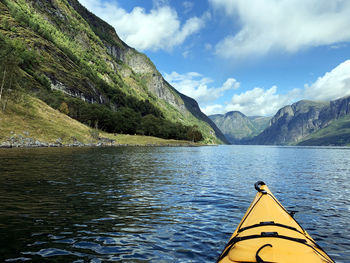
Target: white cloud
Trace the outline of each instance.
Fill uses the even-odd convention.
[[[325,101],[337,99],[345,96],[350,95],[350,60],[347,60],[342,63],[329,72],[325,73],[325,75],[317,79],[314,83],[310,85],[306,84],[305,85],[304,97],[313,100],[327,100]]]
[[[218,114],[223,114],[230,111],[239,111],[248,116],[273,116],[279,109],[296,101],[300,98],[301,90],[295,89],[291,91],[286,94],[278,94],[278,86],[272,86],[271,88],[267,89],[257,87],[238,94],[233,95],[232,99],[225,105],[216,104],[208,105],[200,109],[207,115]]]
[[[140,7],[136,7],[129,13],[118,5],[118,3],[99,0],[79,0],[83,5],[95,14],[103,19],[116,28],[118,34],[127,44],[140,50],[170,50],[176,46],[180,45],[190,36],[196,33],[204,27],[206,20],[210,18],[207,13],[200,17],[191,17],[182,24],[175,10],[168,5],[166,1],[162,1],[158,0],[153,3],[155,7],[148,12],[144,9]]]
[[[262,88],[257,87],[251,90],[249,90],[240,94],[235,94],[232,98],[231,102],[225,107],[225,112],[236,110],[240,111],[248,116],[265,116],[274,115],[278,109],[295,101],[298,97],[301,91],[297,89],[291,91],[287,94],[278,94],[277,91],[278,90],[277,86],[273,86],[266,90]]]
[[[222,87],[222,91],[223,90],[238,89],[240,87],[240,83],[235,80],[237,79],[232,78],[228,78],[225,82]]]
[[[164,78],[173,86],[179,91],[184,94],[195,99],[202,106],[214,101],[224,95],[226,91],[236,89],[238,89],[240,85],[235,79],[231,78],[227,79],[223,85],[218,88],[208,87],[208,85],[214,81],[212,79],[204,77],[204,76],[196,72],[191,72],[184,74],[180,74],[176,72],[173,72],[169,74],[165,73]]]
[[[184,1],[182,4],[182,5],[184,9],[184,13],[188,13],[192,10],[194,6],[194,2],[188,1]]]
[[[156,7],[166,6],[169,5],[169,0],[153,0],[152,3],[153,1],[153,6]]]
[[[208,0],[215,9],[222,10],[226,15],[236,19],[235,26],[240,25],[240,30],[234,35],[230,35],[218,43],[216,47],[217,54],[226,57],[240,57],[250,55],[263,55],[276,50],[292,53],[300,50],[306,48],[325,45],[329,45],[350,40],[350,1],[346,0],[328,1],[330,0],[281,0],[277,1],[265,0]]]
[[[185,50],[182,54],[184,58],[187,58],[189,56],[190,52],[190,50]]]
[[[223,105],[219,104],[212,104],[214,105],[209,105],[202,108],[203,107],[200,107],[202,112],[204,112],[207,116],[221,113],[227,113],[222,111],[224,111],[224,109]]]

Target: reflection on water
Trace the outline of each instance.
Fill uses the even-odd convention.
[[[338,262],[350,262],[350,229],[348,224],[350,220],[350,191],[348,184],[350,177],[350,148],[319,148],[240,146],[220,146],[220,147],[176,148],[161,147],[42,149],[0,149],[0,262],[18,262],[29,260],[36,262],[189,262],[214,262],[255,195],[253,185],[256,180],[263,180],[286,207],[298,211],[296,218],[318,243]]]

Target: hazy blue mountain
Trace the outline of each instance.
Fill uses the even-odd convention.
[[[230,143],[234,144],[238,144],[245,143],[250,139],[257,135],[265,129],[270,121],[270,117],[263,117],[259,116],[247,117],[242,113],[238,111],[232,111],[225,114],[219,114],[208,116],[213,121],[226,137]]]

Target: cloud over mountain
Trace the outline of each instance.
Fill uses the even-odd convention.
[[[99,0],[79,0],[84,6],[116,28],[119,35],[127,44],[141,50],[150,50],[154,51],[161,50],[170,50],[181,44],[190,36],[198,32],[205,26],[206,20],[210,17],[209,13],[205,13],[200,17],[193,16],[188,19],[182,24],[175,9],[171,7],[165,1],[157,1],[154,8],[147,12],[144,8],[136,7],[129,12],[119,6],[116,2],[112,2]]]
[[[221,87],[209,87],[209,84],[213,82],[213,80],[202,75],[196,72],[191,72],[183,74],[180,74],[176,72],[173,72],[169,74],[165,73],[164,76],[166,80],[180,92],[197,100],[200,105],[203,106],[216,100],[224,95],[226,91],[231,90],[237,89],[240,87],[240,83],[233,78],[229,78],[225,81]]]
[[[332,100],[340,98],[345,96],[350,95],[350,60],[346,60],[333,69],[329,72],[325,73],[323,76],[318,78],[313,84],[309,85],[305,84],[305,89],[304,96],[309,99],[316,100]]]

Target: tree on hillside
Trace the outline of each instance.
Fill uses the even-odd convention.
[[[203,138],[202,134],[198,128],[198,127],[199,126],[195,125],[191,127],[190,127],[187,133],[187,135],[188,139],[194,142],[197,142],[203,140]]]
[[[69,110],[68,106],[66,102],[62,102],[59,108],[59,111],[67,115],[69,114]]]
[[[157,118],[153,115],[151,114],[147,114],[149,115],[144,116],[141,121],[141,129],[144,133],[145,135],[152,136],[157,136],[159,132],[159,122]]]
[[[13,93],[16,86],[16,83],[19,71],[18,67],[19,63],[19,59],[15,55],[15,49],[5,43],[4,39],[0,39],[0,44],[2,47],[0,50],[0,88],[0,98],[1,110],[5,110],[6,106],[9,96]]]
[[[36,52],[30,50],[19,40],[14,40],[10,39],[5,36],[0,32],[0,105],[2,110],[4,111],[8,100],[11,99],[15,100],[21,97],[19,82],[22,76],[21,69],[30,75],[31,75],[37,80],[41,77],[34,73],[33,68],[36,63],[37,65],[37,56]]]

